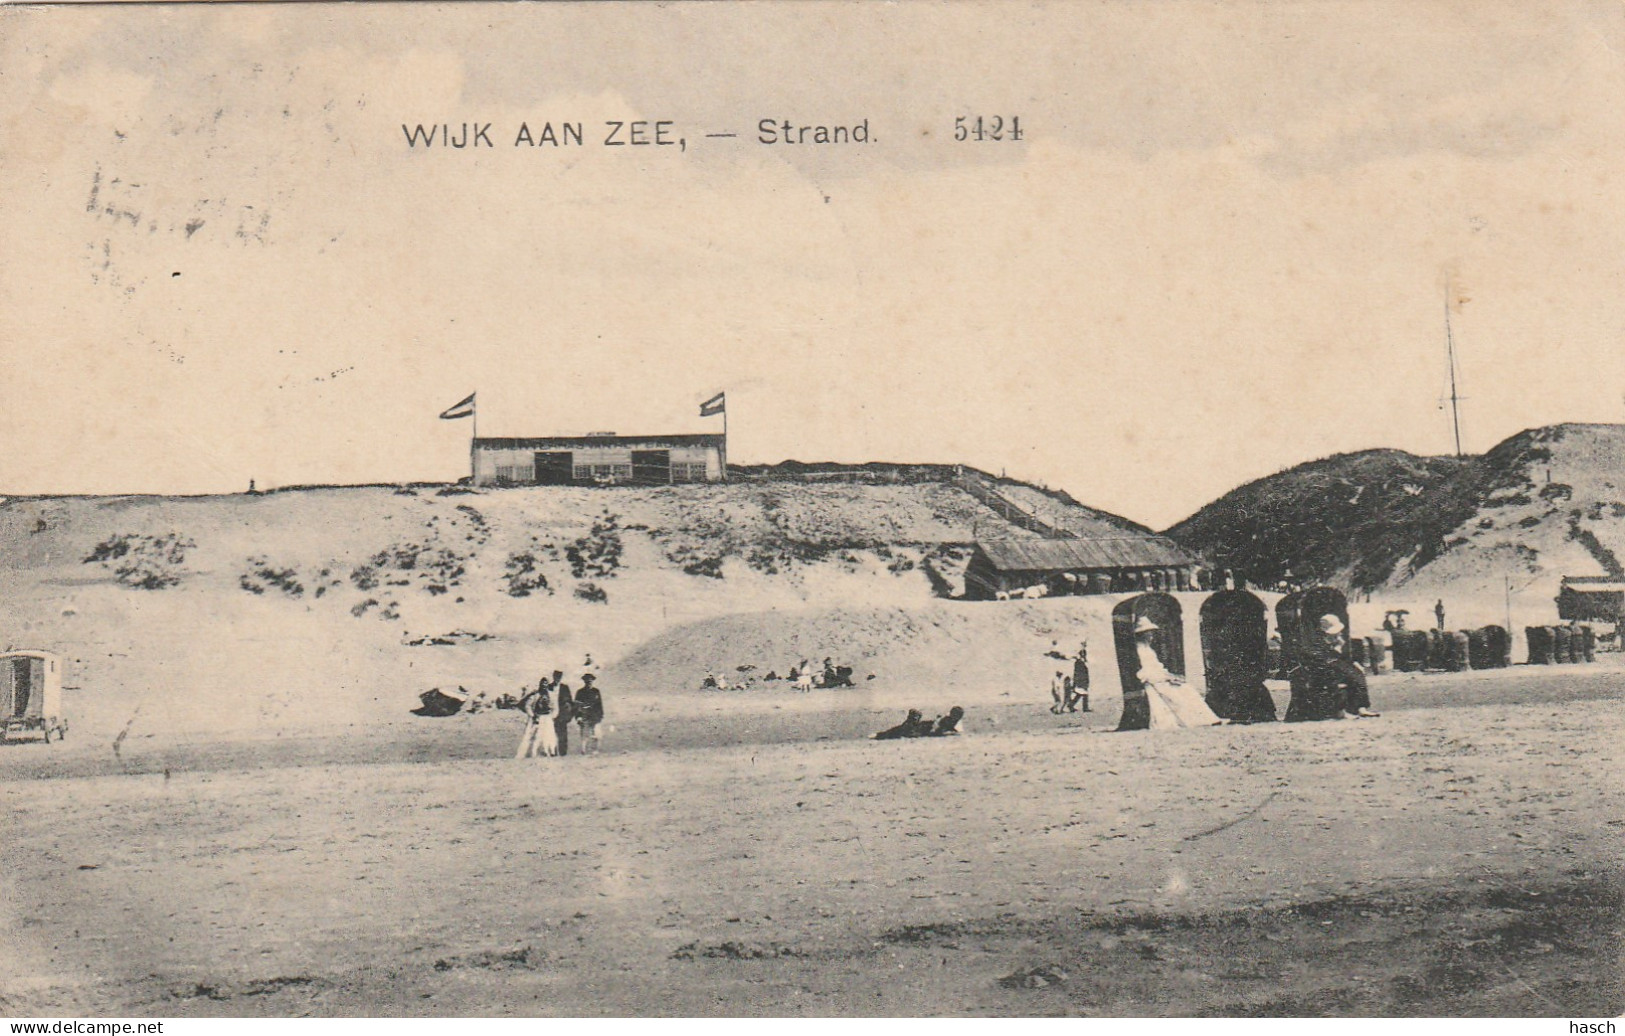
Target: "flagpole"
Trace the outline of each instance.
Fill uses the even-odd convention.
[[[477,430],[477,390],[474,395],[475,401],[471,408],[471,432],[470,455],[471,471],[470,482],[471,486],[477,483],[477,460],[476,445],[478,437]]]
[[[714,416],[720,412],[723,417],[723,441],[719,450],[720,478],[723,482],[728,480],[727,459],[728,429],[728,416],[726,402],[726,391],[718,393],[701,404],[699,416],[703,418]]]

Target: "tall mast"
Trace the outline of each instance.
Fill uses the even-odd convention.
[[[1455,450],[1456,458],[1462,457],[1462,451],[1459,421],[1459,398],[1457,389],[1456,366],[1450,317],[1451,299],[1450,283],[1447,281],[1445,297],[1445,324],[1447,336],[1447,357],[1449,365],[1450,391]]]

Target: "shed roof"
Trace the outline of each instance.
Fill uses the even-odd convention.
[[[1171,541],[1161,537],[1138,536],[1134,537],[1086,537],[1055,539],[1006,539],[977,541],[977,547],[998,571],[1050,571],[1155,567],[1174,567],[1194,564],[1196,560]]]
[[[11,658],[31,658],[49,660],[55,660],[59,657],[51,652],[38,649],[17,649],[0,653],[0,659]]]
[[[1616,593],[1625,592],[1625,581],[1600,579],[1587,579],[1584,583],[1567,579],[1559,587],[1562,592],[1579,593]]]

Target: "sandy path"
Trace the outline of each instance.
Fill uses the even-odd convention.
[[[0,997],[7,1012],[211,1014],[676,1014],[1195,1013],[1207,1008],[1368,1013],[1587,1014],[1620,1009],[1619,876],[1625,795],[1613,760],[1622,725],[1615,700],[1403,710],[1379,722],[1236,728],[1114,737],[1075,728],[893,744],[838,742],[636,752],[558,763],[467,761],[21,781],[0,790],[14,832],[0,851],[5,872]],[[1042,988],[1005,988],[997,979],[1040,964],[1058,964],[1071,978]],[[1576,934],[1512,939],[1506,931],[1556,931],[1560,921]]]
[[[960,702],[969,706],[964,728],[971,733],[1068,730],[1113,730],[1119,719],[1120,699],[1096,695],[1096,712],[1051,716],[1047,700],[989,689],[942,691],[867,688],[797,694],[784,689],[659,695],[611,695],[612,729],[605,737],[612,753],[865,739],[900,720],[908,707],[919,707],[929,718]],[[60,744],[0,743],[0,780],[343,764],[420,762],[507,758],[518,741],[522,723],[517,712],[497,711],[432,720],[410,716],[403,705],[396,718],[373,725],[337,723],[266,732],[169,733],[138,721],[114,751],[116,737],[76,732]],[[1373,704],[1384,712],[1538,702],[1556,703],[1625,697],[1625,674],[1614,655],[1610,664],[1578,667],[1526,667],[1465,673],[1393,674],[1372,679]],[[1276,683],[1277,714],[1285,716],[1290,694]]]

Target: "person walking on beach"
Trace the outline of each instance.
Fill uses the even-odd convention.
[[[1050,689],[1053,703],[1050,709],[1051,713],[1058,715],[1062,713],[1071,696],[1071,680],[1060,670],[1056,670],[1052,679]]]
[[[595,674],[589,672],[582,675],[582,686],[575,696],[574,703],[575,715],[582,741],[582,754],[588,755],[597,753],[599,746],[598,728],[605,715],[601,691],[596,685]]]
[[[1082,641],[1073,660],[1072,688],[1071,696],[1067,704],[1067,711],[1090,712],[1089,700],[1090,678],[1088,664],[1088,641]]]

